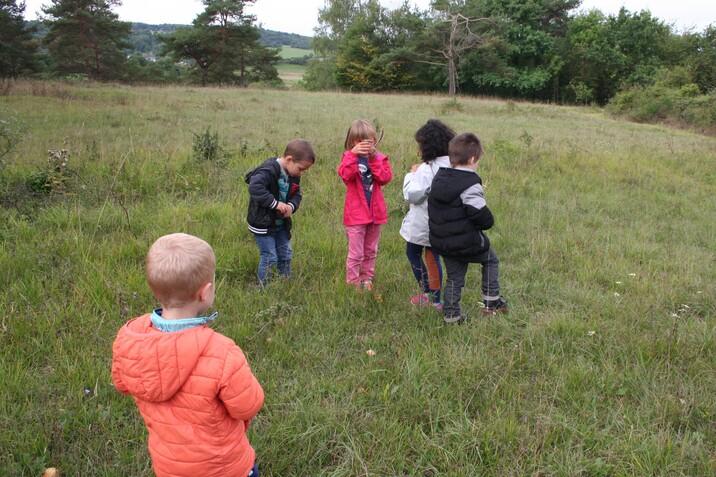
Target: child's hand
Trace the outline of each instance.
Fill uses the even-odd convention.
[[[279,202],[276,207],[276,210],[278,214],[282,217],[287,217],[286,213],[287,214],[291,215],[289,214],[293,211],[292,210],[291,206],[283,202]]]
[[[367,156],[371,155],[375,152],[375,148],[374,144],[372,140],[363,140],[355,145],[351,150],[352,153],[359,156]]]
[[[413,164],[411,167],[410,171],[411,173],[415,173],[421,164]]]

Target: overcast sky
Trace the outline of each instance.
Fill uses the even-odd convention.
[[[597,8],[605,13],[616,13],[622,5],[632,12],[647,9],[655,16],[674,25],[680,30],[691,28],[701,31],[708,25],[716,22],[716,0],[583,0],[581,10]],[[257,16],[259,22],[264,28],[312,36],[316,23],[318,9],[324,5],[324,0],[258,0],[250,11]],[[200,0],[124,0],[123,5],[115,10],[121,20],[155,24],[166,23],[189,24],[203,8]],[[35,19],[43,4],[51,3],[46,0],[26,0],[26,15],[28,19]],[[403,0],[382,0],[384,6],[395,7],[401,4]],[[412,0],[413,4],[423,8],[429,6],[430,0]]]

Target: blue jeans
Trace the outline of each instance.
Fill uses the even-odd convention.
[[[255,239],[260,253],[257,275],[260,285],[264,285],[270,280],[273,268],[277,266],[279,274],[283,277],[289,277],[291,273],[291,268],[292,250],[288,232],[283,226],[265,235],[254,234]]]
[[[423,292],[430,295],[434,303],[440,303],[440,292],[442,280],[442,269],[440,261],[440,256],[431,248],[409,242],[406,243],[406,253],[415,277]],[[423,258],[423,250],[428,261],[427,265]]]

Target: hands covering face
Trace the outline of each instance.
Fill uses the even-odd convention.
[[[371,155],[375,153],[375,144],[374,140],[370,139],[366,139],[356,144],[351,150],[355,154],[361,156],[367,156]]]

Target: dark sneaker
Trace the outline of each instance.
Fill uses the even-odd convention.
[[[499,299],[490,301],[484,300],[483,302],[485,306],[482,310],[483,315],[493,316],[499,314],[504,314],[508,313],[508,306],[506,301],[501,297]]]
[[[465,322],[468,318],[464,315],[444,315],[443,319],[446,324],[459,324]]]

